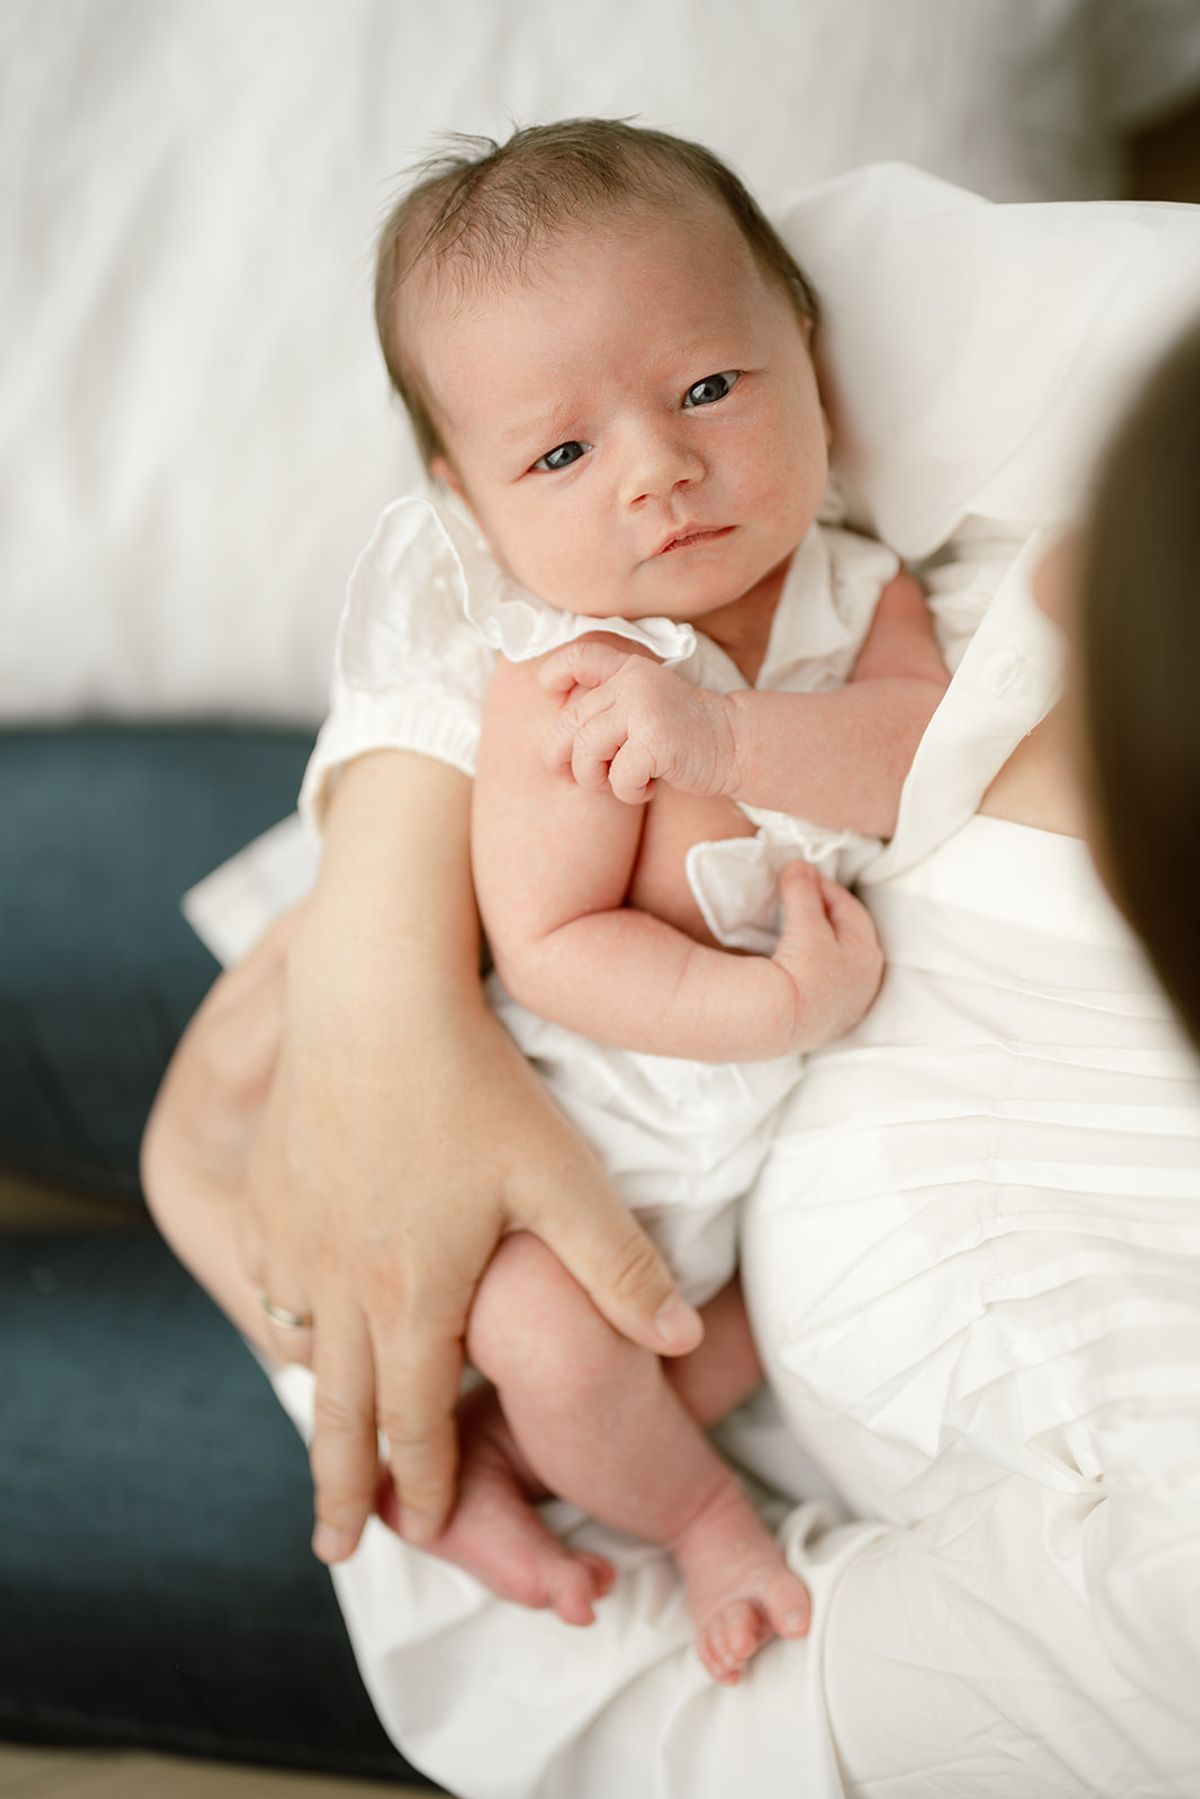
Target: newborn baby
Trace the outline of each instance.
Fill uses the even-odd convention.
[[[868,915],[841,883],[891,828],[911,756],[947,681],[919,589],[882,545],[816,523],[826,495],[828,434],[811,353],[817,306],[808,281],[735,176],[698,145],[610,121],[570,121],[437,163],[395,209],[382,234],[376,289],[381,343],[430,468],[466,511],[409,500],[387,514],[373,549],[377,616],[361,642],[389,645],[467,620],[492,668],[475,769],[472,852],[479,903],[496,966],[488,997],[705,1312],[705,1342],[668,1366],[617,1334],[537,1238],[509,1237],[486,1270],[468,1322],[467,1354],[489,1383],[461,1407],[461,1496],[435,1548],[504,1595],[586,1625],[613,1576],[602,1557],[573,1554],[545,1528],[529,1502],[556,1493],[599,1519],[670,1549],[687,1587],[701,1657],[713,1678],[733,1684],[762,1643],[808,1629],[808,1595],[703,1431],[761,1379],[736,1280],[736,1209],[762,1164],[774,1114],[800,1075],[800,1056],[855,1024],[878,990],[883,960]],[[343,671],[364,705],[386,691],[386,670],[343,645]]]

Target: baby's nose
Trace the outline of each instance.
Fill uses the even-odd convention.
[[[631,442],[626,464],[623,496],[626,504],[635,506],[645,501],[666,499],[678,489],[702,480],[705,472],[704,463],[695,449],[679,432],[661,429],[641,431]]]

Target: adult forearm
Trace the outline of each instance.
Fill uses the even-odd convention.
[[[478,1002],[479,923],[470,876],[469,847],[470,782],[462,773],[436,760],[389,749],[363,756],[343,769],[326,815],[320,874],[305,923],[290,960],[292,988],[339,1015],[364,1007],[367,1018],[377,1013],[383,993],[435,991],[439,1006]]]
[[[853,684],[831,692],[805,695],[747,690],[725,695],[734,741],[733,763],[724,791],[730,799],[807,818],[820,824],[887,838],[895,827],[901,788],[926,727],[943,694],[944,684],[913,677],[897,677]]]

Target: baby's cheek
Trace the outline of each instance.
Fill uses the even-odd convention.
[[[825,471],[810,464],[800,464],[792,459],[778,476],[764,486],[759,495],[760,522],[775,533],[791,547],[798,543],[816,517],[824,495]]]
[[[623,585],[614,579],[603,554],[603,546],[594,544],[577,534],[568,534],[562,543],[555,532],[555,541],[543,543],[532,565],[533,578],[525,578],[524,583],[532,592],[563,611],[602,617],[620,613],[627,596]]]

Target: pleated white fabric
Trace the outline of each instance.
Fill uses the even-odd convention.
[[[699,1669],[678,1584],[666,1559],[555,1508],[559,1528],[615,1556],[625,1575],[587,1632],[491,1599],[466,1576],[413,1552],[377,1524],[336,1581],[362,1669],[384,1722],[410,1757],[464,1799],[827,1799],[1096,1798],[1195,1799],[1200,1777],[1200,1074],[1137,947],[1101,890],[1080,842],[980,816],[915,867],[867,890],[889,961],[881,999],[853,1034],[811,1060],[744,1221],[743,1278],[782,1420],[752,1405],[725,1434],[740,1459],[804,1502],[816,1482],[783,1472],[787,1440],[798,1439],[865,1522],[847,1522],[820,1500],[777,1513],[790,1560],[814,1590],[815,1626],[807,1643],[770,1645],[739,1690],[716,1689]],[[304,1426],[307,1376],[281,1375],[281,1394]]]

